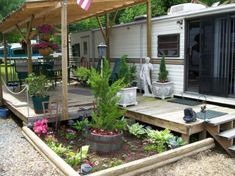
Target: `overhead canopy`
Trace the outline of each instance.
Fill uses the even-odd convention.
[[[57,25],[61,24],[61,4],[64,0],[27,0],[21,7],[14,11],[6,17],[3,20],[0,24],[0,32],[7,33],[15,29],[16,25],[18,25],[21,27],[25,27],[27,23],[31,21],[32,17],[34,19],[32,22],[32,27],[36,27],[39,25],[47,23],[53,25]],[[105,13],[110,12],[130,6],[148,1],[149,0],[93,0],[90,8],[88,11],[84,11],[81,7],[76,4],[76,0],[67,0],[68,4],[68,23],[72,23],[94,16],[101,15]]]

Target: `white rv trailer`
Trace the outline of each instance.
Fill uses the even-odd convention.
[[[156,81],[159,68],[159,63],[162,56],[165,55],[167,67],[169,74],[169,80],[174,82],[174,94],[180,94],[183,92],[190,92],[199,94],[212,95],[216,97],[230,97],[235,103],[235,11],[235,4],[231,4],[214,7],[207,7],[197,4],[188,3],[178,5],[172,7],[168,15],[154,18],[152,20],[152,61],[154,68],[152,78]],[[142,20],[126,24],[117,25],[113,27],[110,37],[110,55],[111,59],[119,58],[126,53],[130,61],[137,65],[137,77],[139,74],[139,70],[141,66],[142,60],[147,54],[146,20]],[[83,56],[89,58],[91,62],[97,61],[98,55],[97,46],[104,41],[100,30],[96,29],[90,31],[74,33],[71,34],[71,43],[73,56],[79,58]]]

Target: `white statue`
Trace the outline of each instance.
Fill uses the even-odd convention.
[[[143,82],[144,88],[144,95],[142,96],[152,96],[150,97],[154,96],[152,94],[152,87],[151,78],[150,74],[151,76],[151,71],[153,70],[153,66],[150,62],[150,58],[148,57],[146,57],[145,60],[145,64],[142,65],[140,72],[140,77]]]

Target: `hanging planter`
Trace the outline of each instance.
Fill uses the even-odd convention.
[[[47,56],[51,54],[52,49],[49,47],[47,48],[43,48],[39,49],[39,51],[40,55],[45,56]]]
[[[47,33],[49,34],[40,33],[42,34],[39,34],[39,36],[40,40],[45,41],[49,41],[51,37],[51,34]]]

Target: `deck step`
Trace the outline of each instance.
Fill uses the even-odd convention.
[[[228,139],[232,139],[235,138],[235,128],[232,129],[228,130],[227,130],[218,134],[218,136],[223,137]]]
[[[215,126],[222,124],[235,120],[235,114],[227,114],[216,118],[210,119],[211,120],[207,123]]]
[[[231,150],[235,152],[235,145],[234,145],[230,147],[229,146],[229,150]]]

